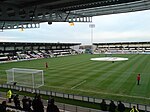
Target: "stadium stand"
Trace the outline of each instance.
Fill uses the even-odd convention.
[[[81,44],[79,43],[28,43],[12,42],[0,42],[0,62],[7,62],[21,60],[27,60],[43,58],[56,57],[72,55],[74,55],[78,53],[75,49],[73,49],[74,46],[78,46]]]
[[[93,45],[97,46],[96,47],[96,48],[95,52],[100,53],[104,53],[108,52],[120,54],[149,54],[150,52],[150,42],[122,42],[118,43],[94,43]]]
[[[65,49],[61,50],[54,50],[52,51],[54,55],[54,56],[59,57],[60,56],[64,56],[73,55],[74,54],[72,50],[70,49]]]
[[[0,61],[4,61],[8,60],[8,57],[2,53],[0,55]]]

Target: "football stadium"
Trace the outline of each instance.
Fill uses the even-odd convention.
[[[37,50],[24,54],[20,52],[14,56],[9,56],[9,62],[7,57],[4,62],[4,57],[2,58],[3,60],[0,66],[1,72],[0,70],[1,76],[1,84],[6,84],[7,81],[9,85],[14,85],[8,82],[17,82],[15,86],[20,86],[32,88],[40,90],[45,90],[45,91],[49,90],[55,92],[68,94],[72,95],[72,94],[76,95],[89,97],[93,98],[102,99],[102,98],[111,100],[136,103],[140,104],[149,105],[149,92],[150,88],[149,85],[150,79],[148,78],[149,72],[149,62],[150,54],[149,56],[150,42],[138,42],[133,43],[108,43],[103,44],[99,43],[95,43],[95,48],[94,53],[89,52],[89,46],[84,46],[85,48],[84,53],[82,47],[82,52],[78,52],[68,47],[71,44],[68,44],[67,49],[56,50],[49,50],[49,52],[42,50],[37,51]],[[33,70],[43,70],[44,85],[34,88],[32,82],[33,82],[32,73],[28,73],[30,69]],[[19,72],[21,71],[9,74],[5,71],[12,69],[12,68],[21,69],[23,73]],[[42,76],[37,77],[35,73],[35,85],[39,83],[40,85],[42,82]],[[40,45],[38,42],[37,45],[33,43],[21,43],[21,44],[28,44],[26,48],[29,48],[29,44],[34,48],[34,46]],[[138,74],[141,74],[141,81],[138,86],[136,78]],[[22,46],[19,47],[19,43],[3,43],[1,47],[6,44],[11,44],[8,46],[13,46],[13,44],[17,44],[21,51]],[[107,60],[90,60],[93,59],[98,59],[104,58]],[[116,60],[121,58],[126,58],[129,60]],[[63,43],[59,45],[63,47],[57,47],[60,48],[65,48]],[[5,74],[10,75],[8,79]],[[18,60],[12,57],[19,57]],[[45,63],[47,63],[47,68],[45,64]],[[53,48],[55,48],[52,43]],[[14,77],[14,79],[10,78]],[[14,49],[13,47],[10,48]],[[122,48],[119,47],[122,46]]]
[[[89,45],[83,45],[82,43],[60,42],[0,42],[0,112],[5,108],[5,112],[104,112],[102,111],[111,112],[135,112],[133,111],[148,112],[150,111],[150,68],[150,41],[104,42],[93,42],[93,29],[95,28],[95,24],[90,24],[89,27],[91,30],[91,41]],[[137,11],[148,10],[150,5],[150,1],[134,0],[101,0],[103,1],[96,0],[92,1],[72,0],[65,1],[61,0],[51,2],[46,0],[41,2],[37,0],[25,1],[20,2],[16,0],[11,2],[8,0],[3,0],[0,6],[0,24],[2,31],[18,29],[24,30],[25,29],[40,28],[39,23],[48,22],[49,26],[54,22],[68,22],[73,27],[75,22],[92,22],[92,17],[95,16],[123,13],[133,12]],[[38,101],[42,103],[41,106],[37,104]],[[27,99],[25,104],[22,99]],[[101,104],[104,100],[105,106]],[[15,103],[16,98],[19,103]],[[29,103],[31,98],[32,99],[31,104]],[[34,99],[37,103],[34,104]],[[5,10],[7,14],[4,14]],[[54,105],[54,99],[56,103]]]

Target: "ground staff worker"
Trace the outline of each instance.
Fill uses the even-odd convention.
[[[10,90],[8,90],[7,94],[8,102],[11,103],[12,91]]]
[[[139,112],[137,108],[134,106],[133,107],[130,111],[131,112]]]

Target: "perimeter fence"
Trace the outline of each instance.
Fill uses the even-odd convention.
[[[26,87],[18,86],[16,84],[16,86],[5,84],[1,84],[0,87],[3,88],[12,89],[20,91],[34,93],[32,92],[37,93],[43,95],[45,95],[50,96],[63,98],[68,99],[82,101],[91,103],[95,104],[93,103],[101,103],[102,101],[102,99],[92,97],[84,96],[77,95],[73,94],[62,93],[60,92],[50,91],[46,90],[48,91],[38,89],[34,89]],[[86,111],[85,108],[84,107],[72,105],[67,104],[57,103],[60,109],[62,109],[66,111],[73,112],[98,112],[98,110],[94,109],[86,108]],[[122,102],[125,106],[127,108],[133,108],[131,107],[135,106],[140,110],[147,112],[150,112],[150,105],[146,105],[133,103],[127,102]],[[107,106],[112,101],[110,100],[109,100],[105,99]],[[119,102],[118,101],[114,101],[114,102],[117,106]],[[85,111],[83,111],[84,109]]]

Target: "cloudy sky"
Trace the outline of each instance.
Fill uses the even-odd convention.
[[[54,43],[58,42],[63,43],[74,43],[91,44],[91,29],[89,28],[89,24],[95,24],[95,28],[93,28],[93,42],[97,43],[104,42],[121,42],[142,41],[150,41],[150,10],[145,11],[135,12],[130,13],[116,14],[112,15],[108,15],[93,17],[93,22],[91,23],[75,23],[75,25],[70,27],[69,23],[54,23],[51,25],[46,24],[48,23],[44,23],[40,25],[40,28],[34,29],[25,29],[25,30],[21,32],[20,30],[5,30],[4,32],[0,32],[0,42],[47,42]]]

